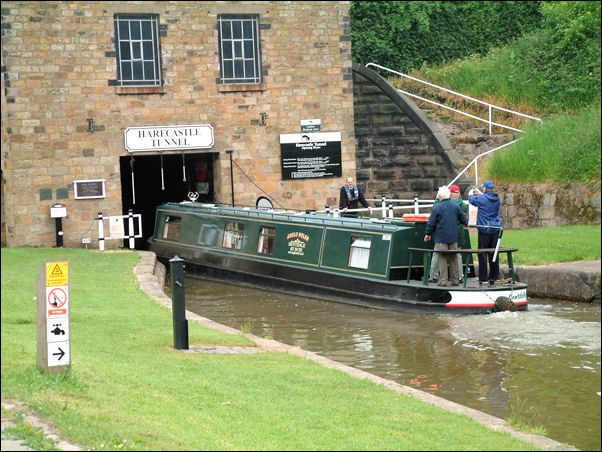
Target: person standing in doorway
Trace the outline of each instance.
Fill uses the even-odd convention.
[[[340,190],[340,198],[339,209],[348,216],[358,217],[356,212],[349,214],[347,213],[349,209],[357,209],[360,202],[364,208],[368,208],[371,214],[372,209],[367,202],[361,189],[354,183],[354,179],[352,177],[348,177],[345,185],[342,186]]]
[[[478,235],[478,249],[495,249],[499,236],[501,225],[499,214],[501,202],[498,194],[494,191],[495,187],[494,183],[488,180],[482,185],[483,191],[481,191],[477,188],[472,189],[468,199],[470,204],[478,207],[477,221]],[[493,252],[488,252],[484,253],[478,253],[479,271],[479,283],[489,282],[489,285],[494,285],[495,281],[499,279],[499,259],[493,260]]]
[[[458,222],[464,225],[468,225],[468,219],[460,207],[455,203],[450,200],[450,190],[445,186],[441,186],[438,191],[437,198],[439,201],[433,208],[425,229],[424,241],[427,242],[431,240],[431,235],[435,233],[435,251],[453,251],[457,250],[458,240]],[[440,253],[439,260],[439,286],[459,286],[459,268],[457,264],[457,253]]]
[[[449,189],[450,191],[450,198],[451,202],[458,204],[466,216],[468,210],[468,206],[461,197],[460,188],[458,185],[450,185]],[[438,253],[433,253],[429,275],[429,282],[437,282],[439,277],[439,257]],[[463,278],[462,269],[462,255],[458,252],[457,258],[459,273],[459,280],[461,283]],[[458,248],[462,248],[461,233],[459,229],[458,244]],[[439,202],[439,199],[436,199],[433,206]],[[459,228],[463,226],[461,223],[458,223]]]

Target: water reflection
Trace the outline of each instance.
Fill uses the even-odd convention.
[[[399,383],[417,388],[505,419],[518,416],[533,426],[546,428],[549,437],[585,450],[600,450],[600,348],[600,305],[532,299],[528,312],[505,312],[488,315],[460,316],[443,314],[405,313],[371,309],[189,278],[186,282],[186,308],[220,323],[236,328],[250,327],[254,334],[291,344]]]

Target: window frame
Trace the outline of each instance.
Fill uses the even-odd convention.
[[[266,226],[262,225],[260,227],[258,239],[257,253],[268,255],[273,255],[275,247],[276,227],[272,226]]]
[[[163,224],[163,228],[161,236],[162,239],[167,240],[178,241],[181,229],[182,217],[180,216],[167,215],[164,219]],[[168,227],[173,224],[173,228]],[[173,231],[169,230],[173,229]]]
[[[163,87],[161,60],[161,51],[159,27],[159,14],[145,14],[115,13],[114,18],[117,71],[117,87]],[[135,20],[140,22],[138,31],[141,35],[136,39],[132,37],[132,24]],[[128,26],[128,38],[122,40],[121,25],[127,21]],[[135,79],[135,71],[134,66],[137,62],[140,66],[143,78]],[[150,64],[153,74],[153,78],[144,78]],[[126,79],[125,69],[128,62],[130,66],[130,71],[131,78]],[[129,58],[124,58],[123,52],[125,44],[128,48]],[[151,47],[152,59],[146,58],[149,43]],[[150,30],[145,30],[141,22],[150,22]],[[150,38],[146,37],[146,33],[150,33]]]
[[[219,84],[226,85],[260,85],[263,83],[261,59],[260,31],[259,14],[218,14],[217,22],[218,36],[218,49],[220,69],[220,73]],[[241,36],[237,38],[235,35],[233,23],[236,21],[241,22]],[[246,31],[244,23],[250,23],[251,38],[245,36]],[[226,21],[229,23],[230,33],[228,37],[224,37]],[[249,61],[253,69],[253,73],[250,77],[247,73]],[[247,52],[251,48],[253,53],[252,58],[249,58]],[[231,77],[230,70],[228,67],[231,61]],[[247,43],[252,43],[251,47]],[[229,44],[230,49],[226,48]]]
[[[351,268],[358,268],[366,270],[368,269],[371,249],[372,237],[366,236],[351,236],[348,266]]]
[[[238,250],[242,250],[242,247],[244,239],[244,235],[245,223],[238,222],[234,221],[226,221],[225,224],[223,237],[222,242],[222,247],[225,248]]]

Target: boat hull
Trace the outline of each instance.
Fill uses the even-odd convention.
[[[209,279],[314,298],[323,299],[371,308],[404,311],[423,311],[462,314],[492,313],[498,310],[495,301],[500,297],[510,298],[516,310],[526,310],[528,305],[527,296],[527,285],[518,283],[479,287],[473,282],[468,286],[440,287],[435,284],[424,285],[421,281],[390,280],[379,280],[277,263],[273,263],[229,254],[196,249],[185,245],[165,244],[151,240],[150,247],[161,261],[169,265],[168,261],[176,255],[185,261],[185,271],[188,276]]]

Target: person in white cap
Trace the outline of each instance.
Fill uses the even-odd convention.
[[[435,251],[457,250],[458,234],[458,223],[468,225],[468,219],[460,207],[455,203],[450,200],[450,190],[445,186],[441,186],[438,191],[437,198],[440,202],[434,205],[425,229],[424,241],[427,242],[431,240],[431,234],[434,233],[435,245]],[[439,286],[459,286],[459,269],[457,265],[457,253],[440,253],[439,260]]]
[[[478,235],[478,249],[495,249],[499,236],[501,224],[499,214],[501,202],[498,194],[494,192],[495,186],[492,181],[488,180],[482,186],[483,192],[476,188],[470,191],[468,199],[470,204],[478,207],[477,221]],[[493,260],[493,252],[478,253],[479,271],[479,283],[489,282],[489,285],[494,285],[495,281],[499,279],[499,259]],[[488,262],[489,264],[489,273],[488,270]]]
[[[468,210],[468,205],[462,200],[460,187],[454,184],[449,186],[450,194],[450,199],[461,207],[462,211],[466,214]],[[439,278],[439,257],[438,253],[433,253],[429,275],[429,282],[437,282]],[[457,255],[457,259],[459,271],[459,280],[461,283],[463,279],[462,268],[462,256],[459,252]],[[458,248],[461,248],[461,237],[459,234]],[[434,205],[438,203],[440,199],[435,199]],[[460,222],[458,226],[462,226]]]

